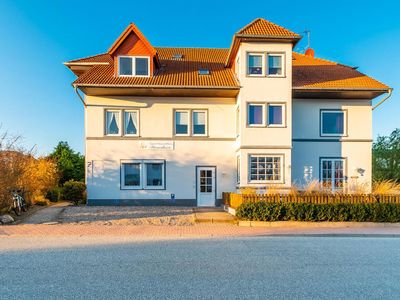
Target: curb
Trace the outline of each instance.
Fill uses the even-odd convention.
[[[310,228],[314,229],[325,228],[385,228],[389,227],[391,228],[395,227],[400,229],[400,223],[384,223],[362,222],[312,222],[290,221],[277,221],[273,222],[257,221],[238,221],[238,226],[243,227],[258,227],[281,228],[294,228],[292,227],[301,228]]]

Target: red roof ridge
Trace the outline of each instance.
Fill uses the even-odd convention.
[[[263,18],[259,17],[239,30],[239,31],[234,34],[237,35],[245,35],[244,32],[248,29],[253,26],[257,23],[260,22],[264,22],[266,26],[267,25],[271,25],[289,33],[291,33],[287,36],[300,37],[300,35],[284,27],[270,21]],[[279,36],[283,36],[281,35],[276,35]]]
[[[167,49],[198,49],[215,50],[229,50],[229,48],[223,47],[195,47],[175,46],[154,46],[154,48]]]

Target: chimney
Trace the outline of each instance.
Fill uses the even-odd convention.
[[[307,56],[314,57],[315,51],[311,48],[310,47],[306,49],[305,54]]]

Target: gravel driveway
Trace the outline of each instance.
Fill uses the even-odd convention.
[[[65,208],[59,217],[59,222],[64,223],[73,223],[82,224],[86,223],[108,225],[174,225],[185,226],[194,224],[194,219],[193,208],[189,207],[166,207],[160,206],[156,207],[146,206],[128,206],[122,207],[108,206],[82,206],[78,207],[74,206],[70,206]]]

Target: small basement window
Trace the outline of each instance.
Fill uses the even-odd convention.
[[[210,71],[207,69],[199,69],[198,74],[201,75],[210,75]]]

